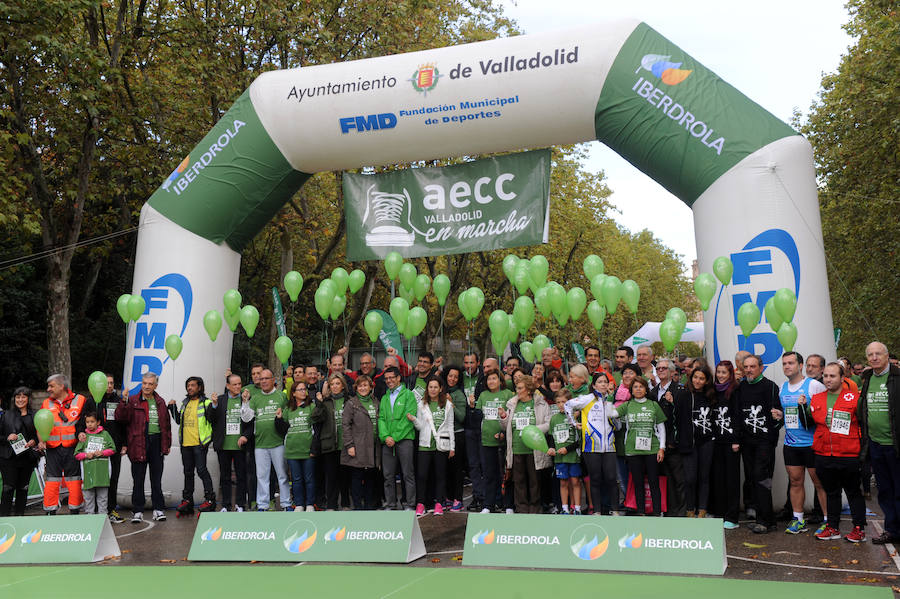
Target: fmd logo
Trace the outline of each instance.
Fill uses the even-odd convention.
[[[372,130],[378,130],[391,129],[395,127],[397,123],[397,116],[393,113],[381,113],[376,114],[353,116],[340,118],[339,123],[342,134],[348,133],[352,130],[361,133]]]
[[[780,229],[770,229],[759,234],[752,239],[739,251],[730,255],[734,268],[731,285],[727,286],[731,301],[724,294],[726,287],[721,286],[717,297],[714,315],[714,359],[717,364],[722,357],[730,360],[730,356],[720,356],[720,335],[723,340],[735,334],[738,348],[761,356],[765,365],[775,362],[783,352],[775,332],[755,330],[747,339],[738,328],[737,312],[742,304],[753,301],[759,308],[764,320],[764,306],[780,287],[792,288],[799,300],[801,275],[800,259],[796,242],[787,231]]]
[[[143,315],[136,321],[133,345],[134,352],[132,361],[130,382],[132,386],[129,393],[136,393],[140,387],[142,375],[148,371],[161,374],[164,363],[169,359],[165,351],[165,340],[168,335],[173,333],[183,336],[188,324],[192,312],[193,294],[191,284],[185,276],[179,273],[170,273],[161,276],[139,292],[145,301],[146,306]]]

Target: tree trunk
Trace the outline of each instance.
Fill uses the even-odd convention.
[[[69,341],[69,295],[70,261],[56,255],[49,258],[47,318],[48,326],[47,330],[48,360],[49,374],[64,374],[71,379],[71,355]]]

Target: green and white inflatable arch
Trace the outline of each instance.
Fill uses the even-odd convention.
[[[209,388],[221,388],[222,371],[230,361],[233,335],[225,328],[213,345],[201,325],[204,311],[222,308],[223,292],[237,286],[241,251],[312,173],[454,156],[601,140],[693,208],[700,268],[710,273],[716,256],[731,256],[735,266],[733,284],[720,290],[704,318],[709,359],[731,358],[744,345],[773,364],[782,350],[765,320],[746,341],[737,327],[736,311],[747,300],[762,305],[779,287],[790,287],[797,293],[798,350],[834,356],[832,324],[811,148],[805,139],[645,24],[627,19],[549,34],[521,36],[406,54],[265,73],[259,77],[153,195],[142,209],[133,290],[146,298],[148,310],[129,332],[124,382],[127,389],[136,389],[145,370],[161,371],[163,393],[190,375],[203,375]],[[171,332],[182,336],[186,350],[175,364],[166,358],[162,341]]]

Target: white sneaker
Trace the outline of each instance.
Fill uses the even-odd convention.
[[[514,514],[514,509],[512,508],[506,508],[505,513],[509,515],[510,514]]]
[[[164,512],[160,510],[154,510],[153,515],[153,520],[156,521],[166,521],[166,516]]]
[[[480,513],[483,514],[488,514],[490,513],[490,509],[486,507],[482,509]]]
[[[315,508],[314,505],[307,505],[305,509],[306,512],[315,512]]]
[[[235,511],[238,512],[243,512],[244,510],[242,506],[237,506]]]
[[[227,508],[224,507],[219,510],[220,514],[222,512],[226,512],[228,511]]]
[[[305,508],[302,506],[295,506],[293,510],[295,512],[303,512]]]
[[[132,514],[131,523],[137,524],[143,522],[143,513],[141,512],[135,512]]]

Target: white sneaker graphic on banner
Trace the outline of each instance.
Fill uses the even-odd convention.
[[[366,211],[363,217],[363,227],[366,231],[366,243],[371,247],[387,246],[404,247],[412,246],[415,241],[415,233],[408,230],[403,227],[404,218],[411,229],[416,230],[409,222],[411,200],[406,189],[401,193],[391,193],[378,191],[373,184],[367,191]]]

